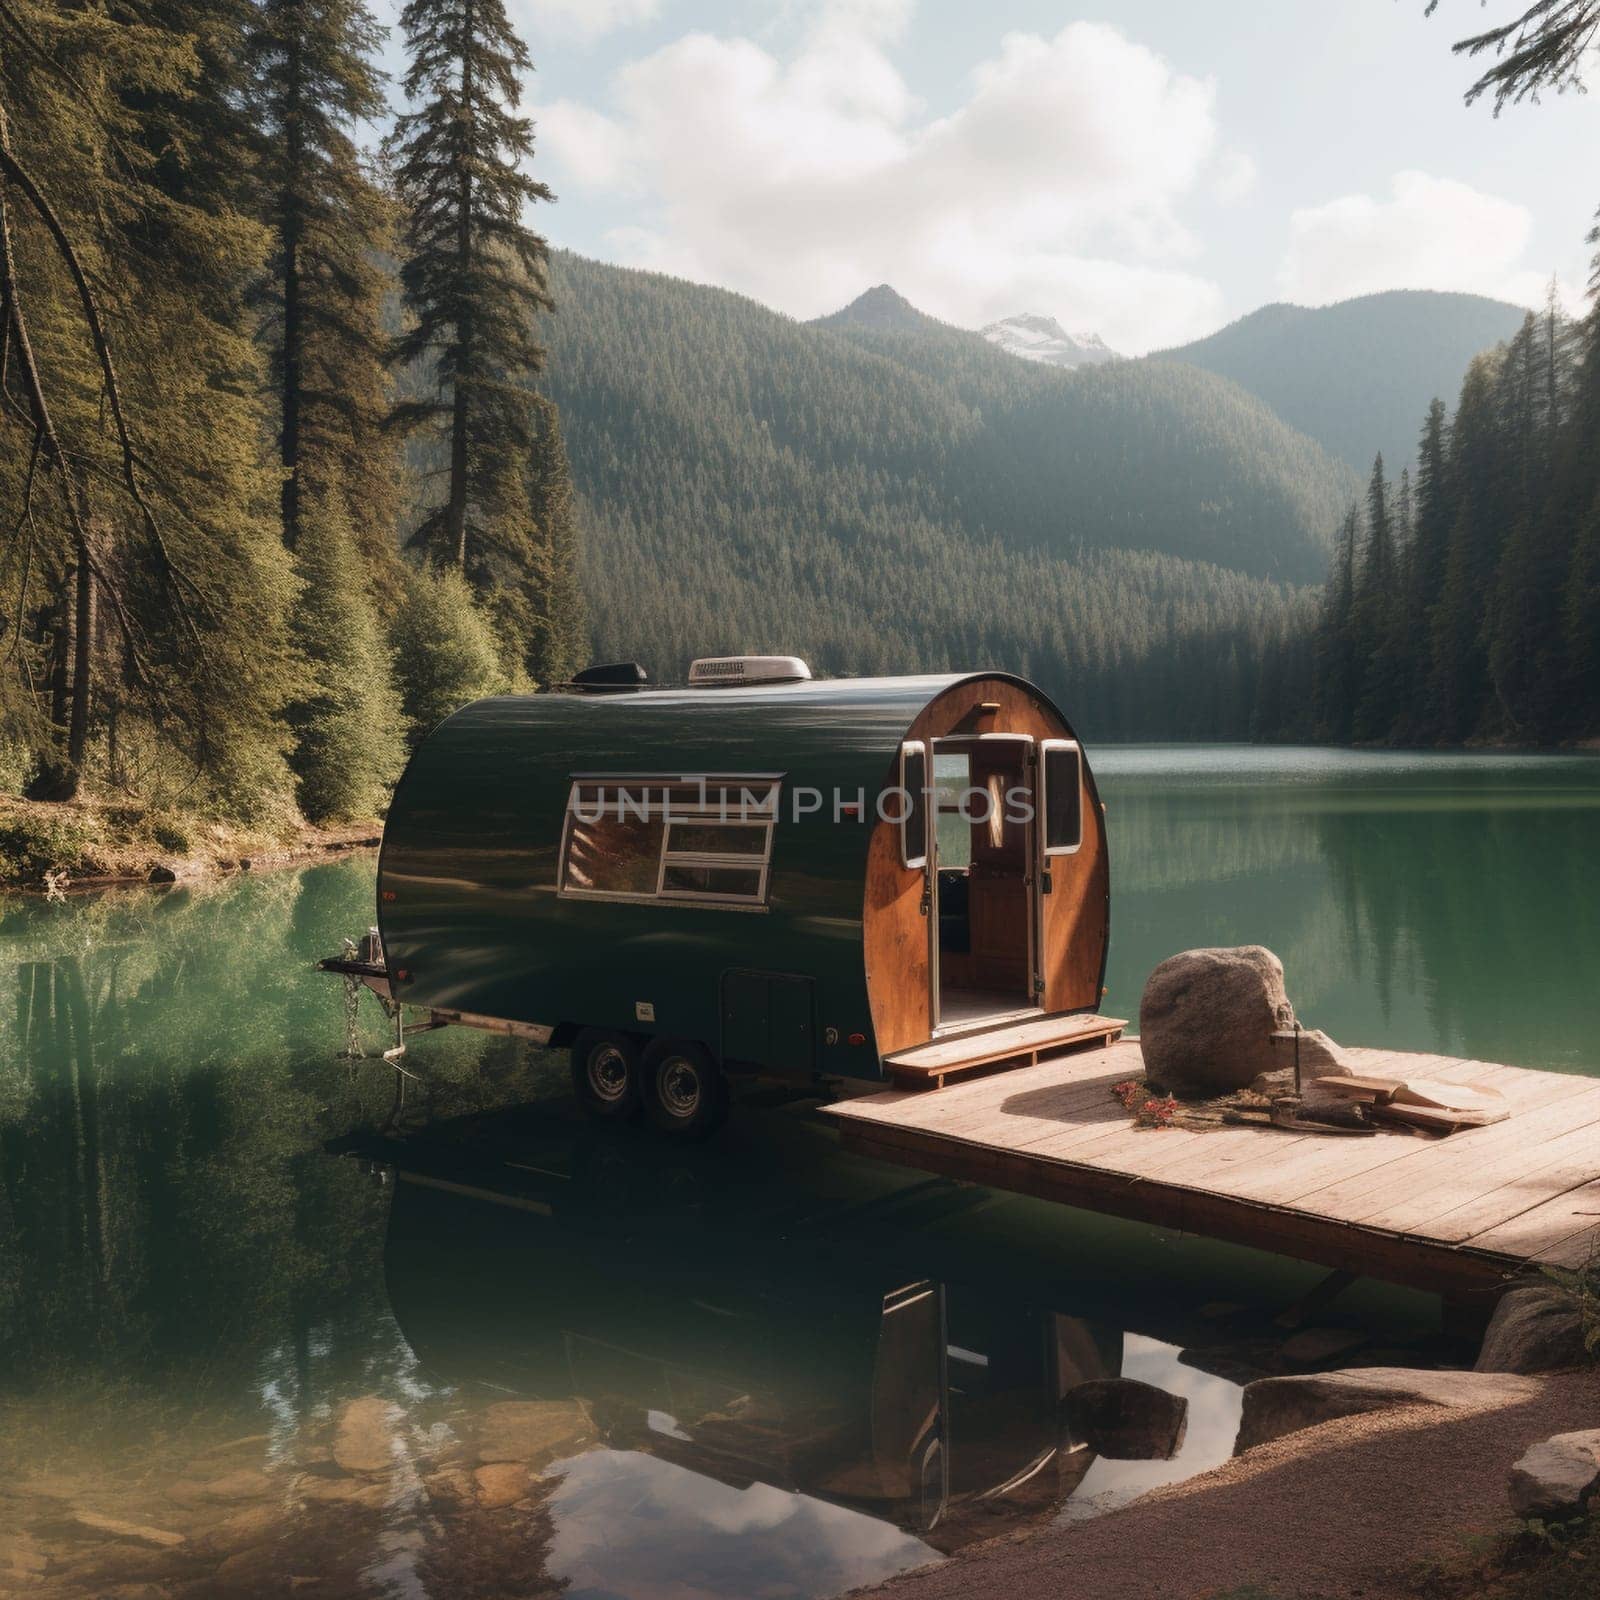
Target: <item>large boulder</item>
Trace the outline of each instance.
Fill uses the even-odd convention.
[[[1271,951],[1259,946],[1187,950],[1162,962],[1149,975],[1140,1004],[1140,1043],[1148,1080],[1165,1088],[1196,1091],[1229,1091],[1248,1087],[1256,1076],[1283,1065],[1271,1042],[1274,1032],[1293,1025],[1294,1013],[1285,991],[1282,963]]]
[[[1293,1432],[1339,1418],[1406,1406],[1429,1405],[1459,1409],[1475,1409],[1522,1403],[1541,1393],[1537,1379],[1505,1374],[1372,1367],[1317,1374],[1263,1378],[1245,1386],[1235,1454]]]
[[[1073,1387],[1063,1399],[1063,1414],[1075,1441],[1086,1444],[1098,1455],[1115,1460],[1169,1460],[1182,1448],[1186,1432],[1188,1403],[1185,1398],[1137,1380],[1119,1378],[1086,1381]]]
[[[1583,1364],[1586,1354],[1581,1311],[1574,1298],[1552,1283],[1511,1290],[1500,1299],[1488,1326],[1474,1370],[1485,1372],[1535,1374]]]
[[[1508,1486],[1513,1509],[1520,1518],[1563,1522],[1584,1514],[1600,1492],[1600,1430],[1588,1430],[1555,1436],[1531,1447],[1510,1469]]]

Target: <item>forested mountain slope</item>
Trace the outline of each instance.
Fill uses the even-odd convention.
[[[1349,474],[1233,385],[1192,368],[1132,362],[1081,375],[1029,366],[971,334],[939,327],[881,333],[805,327],[734,294],[557,254],[546,387],[561,409],[588,539],[586,587],[597,655],[637,656],[658,676],[678,675],[691,655],[738,649],[792,650],[832,672],[1006,665],[1059,690],[1097,733],[1225,732],[1220,705],[1242,695],[1225,668],[1234,641],[1283,616],[1289,591],[1264,577],[1319,577],[1329,535],[1352,487]],[[1220,671],[1202,670],[1195,651],[1221,657]]]
[[[1380,450],[1394,473],[1412,459],[1416,449],[1418,420],[1434,397],[1455,394],[1472,357],[1513,336],[1526,314],[1522,307],[1471,294],[1402,290],[1364,296],[1317,309],[1282,303],[1265,306],[1204,339],[1163,353],[1158,359],[1187,363],[1230,378],[1266,402],[1280,417],[1350,465],[1364,472]]]

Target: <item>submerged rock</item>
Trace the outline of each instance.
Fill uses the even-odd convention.
[[[525,1465],[516,1461],[500,1461],[479,1466],[473,1475],[479,1503],[486,1508],[493,1509],[511,1505],[525,1497],[532,1486],[529,1471]]]
[[[395,1407],[377,1396],[366,1396],[350,1402],[341,1410],[335,1429],[332,1450],[334,1462],[346,1473],[371,1474],[387,1471],[393,1465],[393,1450],[389,1425]]]
[[[1536,1379],[1506,1374],[1371,1367],[1325,1373],[1264,1378],[1246,1385],[1235,1455],[1281,1436],[1339,1418],[1406,1406],[1425,1405],[1468,1409],[1521,1403],[1538,1395],[1541,1387]]]
[[[123,1521],[80,1508],[72,1511],[71,1520],[84,1529],[113,1538],[162,1549],[171,1549],[184,1545],[186,1541],[184,1534],[147,1525]]]
[[[238,1512],[205,1529],[196,1539],[210,1554],[223,1557],[254,1547],[275,1537],[285,1519],[279,1507],[271,1505],[260,1505]]]
[[[1555,1436],[1531,1447],[1510,1469],[1508,1484],[1512,1506],[1519,1518],[1564,1521],[1582,1515],[1600,1491],[1600,1430],[1587,1430]]]
[[[1186,1432],[1188,1403],[1185,1398],[1137,1380],[1120,1378],[1093,1380],[1074,1386],[1063,1399],[1063,1414],[1074,1438],[1088,1445],[1097,1455],[1114,1460],[1169,1460],[1182,1448]]]
[[[482,1464],[505,1461],[543,1464],[581,1449],[594,1438],[594,1429],[582,1407],[574,1402],[552,1401],[510,1401],[487,1406],[477,1420],[477,1457]]]
[[[1272,952],[1260,946],[1187,950],[1160,963],[1148,978],[1140,1004],[1140,1042],[1148,1080],[1170,1089],[1215,1091],[1245,1088],[1258,1076],[1283,1065],[1272,1044],[1272,1033],[1293,1023],[1294,1013],[1286,995],[1282,964]]]
[[[1368,1342],[1367,1334],[1355,1330],[1336,1328],[1310,1328],[1295,1333],[1284,1342],[1279,1353],[1283,1361],[1290,1366],[1303,1367],[1317,1366],[1347,1355]]]
[[[1515,1289],[1504,1295],[1494,1310],[1475,1367],[1475,1371],[1533,1374],[1579,1365],[1587,1358],[1580,1309],[1574,1299],[1552,1283]]]

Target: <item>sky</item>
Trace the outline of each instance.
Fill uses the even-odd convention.
[[[505,0],[536,64],[523,105],[536,122],[536,170],[559,196],[531,219],[556,247],[734,289],[801,319],[825,313],[885,281],[926,312],[967,328],[1021,312],[1044,313],[1129,355],[1186,342],[1275,299],[1314,305],[1390,288],[1460,289],[1535,304],[1554,275],[1570,310],[1583,304],[1600,137],[1600,96],[1566,95],[1505,110],[1461,103],[1477,69],[1449,49],[1454,39],[1520,13],[1527,0],[1443,0],[1430,19],[1423,0],[970,0]],[[399,0],[374,0],[380,20],[393,22]],[[392,71],[404,62],[398,31],[387,47]]]

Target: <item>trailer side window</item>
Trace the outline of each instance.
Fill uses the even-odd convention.
[[[575,779],[570,790],[558,878],[559,893],[571,897],[683,902],[737,908],[763,908],[766,903],[773,828],[778,816],[778,782],[770,775],[709,777],[665,774],[634,777]]]
[[[1082,751],[1075,741],[1047,740],[1041,744],[1042,801],[1041,805],[1044,853],[1047,857],[1076,852],[1082,845]]]

